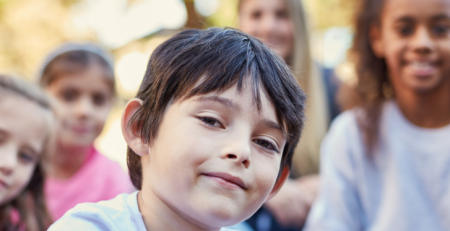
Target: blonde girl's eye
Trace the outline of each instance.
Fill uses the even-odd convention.
[[[259,11],[253,11],[251,14],[251,18],[254,19],[260,19],[262,14],[261,11],[257,10]]]
[[[26,164],[31,163],[33,163],[35,161],[33,156],[29,154],[24,152],[20,152],[19,154],[19,158],[21,162]]]
[[[258,139],[254,141],[256,144],[266,149],[271,151],[275,151],[276,153],[280,153],[279,152],[275,145],[268,141],[263,139]]]
[[[223,127],[223,126],[218,120],[211,117],[198,117],[198,119],[202,121],[205,125],[212,127]]]

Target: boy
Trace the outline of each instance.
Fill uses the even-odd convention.
[[[122,119],[122,131],[129,148],[127,157],[131,180],[139,191],[132,194],[121,194],[114,199],[93,204],[83,204],[74,208],[52,226],[51,230],[226,230],[220,228],[238,223],[251,216],[261,205],[278,191],[287,178],[294,148],[299,140],[304,121],[305,97],[285,63],[258,40],[241,32],[231,29],[212,28],[207,30],[188,30],[181,32],[158,47],[154,52],[149,62],[145,76],[137,96],[126,105]]]

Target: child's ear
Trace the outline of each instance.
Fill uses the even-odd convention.
[[[381,29],[379,25],[371,25],[369,33],[370,39],[370,44],[373,51],[375,55],[379,58],[384,58],[384,47],[381,34]]]
[[[285,182],[288,178],[290,171],[288,166],[285,166],[279,178],[273,188],[271,192],[266,200],[267,201],[277,194],[278,192],[284,184]]]
[[[130,120],[137,110],[142,106],[143,102],[141,99],[134,98],[129,101],[125,107],[121,120],[122,133],[128,146],[137,154],[141,156],[147,155],[149,152],[149,145],[142,140],[140,136],[139,130],[136,125],[136,122],[129,124]]]

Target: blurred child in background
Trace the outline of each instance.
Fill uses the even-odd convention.
[[[44,231],[52,223],[44,202],[44,174],[42,160],[46,152],[53,128],[53,114],[48,100],[43,92],[38,88],[19,79],[0,75],[0,230],[35,230]]]
[[[55,221],[62,216],[65,212],[81,202],[96,202],[114,198],[117,194],[133,191],[132,186],[128,176],[121,168],[119,164],[110,160],[101,154],[94,148],[93,143],[101,132],[115,98],[115,83],[112,58],[107,52],[94,44],[88,43],[67,43],[59,47],[48,56],[43,63],[39,77],[41,86],[55,99],[55,106],[58,122],[55,149],[49,160],[48,175],[45,185],[45,191],[48,208]]]
[[[291,173],[296,180],[289,180],[275,197],[269,201],[265,205],[275,217],[277,222],[273,222],[267,230],[296,230],[302,227],[312,203],[316,196],[318,188],[319,154],[319,149],[322,139],[326,133],[330,122],[339,112],[335,97],[338,82],[331,70],[325,70],[314,63],[311,57],[309,38],[306,16],[301,0],[240,0],[239,5],[239,25],[241,30],[256,37],[265,43],[284,59],[294,72],[298,82],[308,95],[308,105],[306,113],[308,119],[305,129],[306,136],[302,138],[296,149]],[[258,227],[258,214],[249,221],[256,230],[266,230],[264,227]]]
[[[321,192],[309,216],[307,230],[391,230],[442,231],[450,229],[450,27],[450,0],[364,0],[357,14],[352,57],[356,65],[358,82],[353,95],[357,108],[343,114],[336,119],[322,145]]]

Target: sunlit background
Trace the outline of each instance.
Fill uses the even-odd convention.
[[[165,40],[184,28],[206,28],[211,26],[236,27],[238,22],[237,7],[239,0],[73,0],[0,0],[0,72],[21,76],[33,82],[41,61],[50,50],[62,42],[73,40],[86,40],[98,42],[109,48],[115,57],[115,67],[117,84],[118,100],[109,117],[103,132],[96,141],[97,148],[110,159],[117,161],[126,169],[126,144],[120,131],[120,117],[125,104],[137,91],[145,71],[147,62],[154,49]],[[351,67],[346,61],[346,52],[350,45],[352,37],[352,30],[350,23],[355,0],[303,0],[309,18],[313,55],[316,61],[327,67],[335,68],[338,75],[343,81],[353,81]]]

